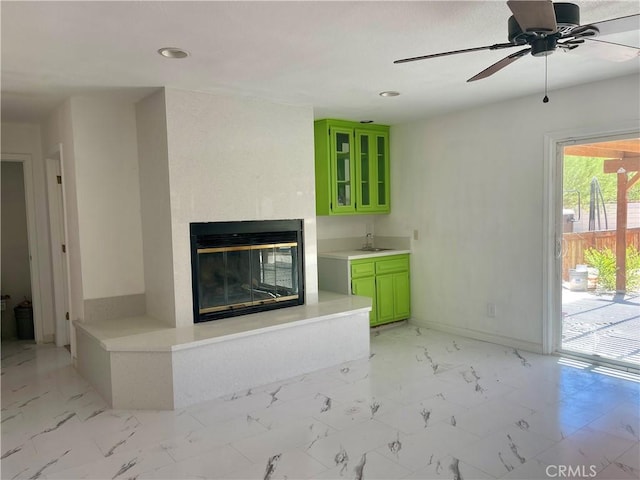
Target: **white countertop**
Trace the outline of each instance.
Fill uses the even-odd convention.
[[[359,259],[380,257],[403,254],[411,254],[410,250],[403,250],[389,249],[391,250],[375,251],[349,250],[343,251],[324,252],[318,253],[318,258],[327,258],[347,260],[354,260]]]
[[[371,299],[363,297],[344,295],[321,291],[319,295],[319,303],[279,309],[253,314],[200,323],[178,328],[169,327],[152,318],[146,316],[116,319],[94,323],[74,322],[74,325],[96,339],[108,351],[175,351],[266,332],[289,327],[295,324],[311,323],[337,317],[359,310],[368,312],[371,308]]]

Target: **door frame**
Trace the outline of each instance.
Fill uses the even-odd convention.
[[[35,198],[33,182],[33,162],[30,154],[18,153],[3,153],[1,155],[0,161],[17,162],[22,163],[23,169],[25,196],[28,244],[32,303],[35,342],[39,344],[44,342],[44,334],[42,318],[42,309],[40,283],[41,275],[39,266],[38,241],[38,237],[35,206]]]
[[[63,177],[62,144],[57,144],[45,158],[45,179],[47,187],[47,197],[49,221],[50,247],[52,266],[54,306],[54,320],[55,342],[56,346],[64,346],[70,344],[70,321],[66,317],[67,313],[71,319],[71,308],[69,274],[69,259],[67,254],[63,254],[61,250],[61,244],[68,245],[67,238],[66,206],[64,200],[64,182],[57,188],[57,176]]]
[[[568,145],[612,140],[616,137],[640,135],[640,124],[637,120],[613,122],[545,133],[544,137],[543,228],[543,299],[542,350],[544,354],[551,354],[560,350],[562,334],[561,296],[562,280],[561,276],[562,262],[562,224],[563,148]]]

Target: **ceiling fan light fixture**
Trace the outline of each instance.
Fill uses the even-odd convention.
[[[379,95],[382,97],[395,97],[400,95],[400,92],[394,91],[384,91],[379,93]]]
[[[556,36],[547,36],[545,37],[541,37],[531,42],[531,55],[535,57],[540,57],[547,56],[551,54],[556,50],[557,40]]]
[[[166,58],[178,59],[185,58],[189,56],[189,52],[180,48],[174,47],[163,47],[157,51],[160,55]]]

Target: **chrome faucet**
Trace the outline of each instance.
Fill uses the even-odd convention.
[[[373,234],[371,233],[367,233],[366,235],[366,239],[365,248],[374,248],[374,241]]]

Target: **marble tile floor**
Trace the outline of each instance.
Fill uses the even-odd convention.
[[[405,325],[372,333],[370,357],[269,385],[265,385],[176,411],[111,410],[72,367],[68,350],[19,342],[2,344],[1,479],[327,479],[532,479],[565,478],[634,479],[640,478],[640,379],[629,374],[595,368],[555,356],[545,356]]]

